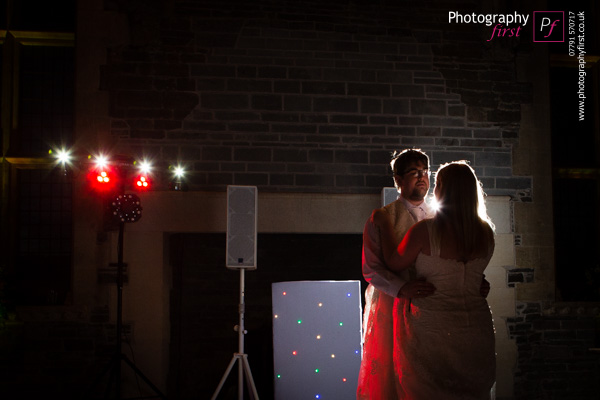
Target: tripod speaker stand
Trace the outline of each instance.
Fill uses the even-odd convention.
[[[109,399],[111,388],[114,380],[115,386],[115,399],[121,399],[121,363],[123,362],[132,369],[136,376],[140,378],[153,390],[156,395],[151,397],[166,400],[166,396],[150,381],[122,351],[122,302],[123,280],[123,253],[124,231],[125,222],[136,222],[141,216],[141,209],[139,197],[130,193],[126,195],[119,195],[113,203],[113,212],[120,220],[119,224],[118,247],[117,282],[117,310],[116,333],[116,344],[115,353],[105,368],[95,381],[90,390],[90,391],[96,388],[106,374],[110,372],[110,376],[106,388],[104,398]]]
[[[238,333],[238,352],[234,354],[211,400],[216,399],[234,365],[238,361],[238,400],[242,400],[244,392],[243,381],[246,376],[249,393],[255,400],[259,399],[248,361],[247,354],[244,353],[244,335],[247,333],[245,329],[245,269],[256,269],[257,231],[257,188],[253,186],[227,186],[227,239],[226,262],[227,268],[239,269],[240,277],[239,323],[234,328]]]
[[[238,352],[234,353],[233,357],[226,370],[211,400],[216,400],[216,399],[226,380],[229,374],[232,370],[236,362],[238,362],[238,399],[243,400],[243,386],[244,376],[246,377],[249,391],[255,400],[259,399],[248,361],[247,354],[244,353],[244,336],[247,332],[244,325],[245,301],[244,296],[245,298],[245,270],[240,268],[240,291],[239,314],[239,324],[234,328],[238,333]]]

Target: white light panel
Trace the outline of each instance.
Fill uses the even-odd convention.
[[[274,367],[275,400],[315,399],[330,400],[355,398],[362,351],[361,337],[362,333],[362,308],[360,286],[360,281],[295,281],[272,283]]]

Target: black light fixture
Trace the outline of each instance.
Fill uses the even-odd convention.
[[[104,393],[108,394],[114,385],[114,389],[117,399],[121,399],[121,374],[123,362],[154,391],[157,397],[166,400],[166,396],[160,391],[125,354],[122,350],[122,327],[123,281],[123,271],[124,267],[123,254],[125,224],[137,222],[141,218],[142,212],[142,208],[140,199],[136,194],[128,193],[124,193],[124,185],[120,185],[121,193],[116,194],[111,203],[113,217],[119,224],[118,247],[117,278],[116,282],[117,286],[117,312],[116,335],[116,343],[115,354],[104,370],[95,380],[90,389],[90,394],[97,387],[106,374],[110,373],[108,382]],[[122,164],[126,167],[119,169],[121,177],[127,169],[127,164]],[[138,177],[138,182],[142,179]]]
[[[130,222],[137,222],[141,218],[142,210],[140,198],[134,194],[120,194],[112,201],[112,208],[113,214],[121,223]]]
[[[149,190],[152,186],[152,181],[151,177],[152,165],[149,161],[143,160],[138,163],[134,161],[134,166],[137,166],[138,171],[134,179],[134,188],[139,191],[144,191]]]

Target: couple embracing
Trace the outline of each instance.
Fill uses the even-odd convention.
[[[395,185],[400,194],[397,200],[373,213],[366,223],[363,238],[363,275],[369,283],[365,295],[363,358],[359,375],[357,400],[373,400],[490,399],[490,392],[495,380],[495,344],[492,317],[486,299],[490,286],[483,275],[494,250],[493,225],[486,214],[482,188],[472,168],[464,160],[442,165],[435,176],[436,210],[424,202],[429,189],[429,158],[420,150],[410,149],[394,155],[391,164]]]

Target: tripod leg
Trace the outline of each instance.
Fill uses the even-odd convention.
[[[253,400],[259,400],[258,394],[256,388],[252,375],[247,357],[247,354],[243,354],[242,357],[244,368],[246,375],[247,383],[249,387],[249,390],[253,396]]]
[[[110,372],[109,377],[109,379],[106,388],[105,387],[104,399],[109,399],[110,397],[110,392],[113,385],[114,382],[115,384],[115,390],[116,398],[120,398],[119,386],[116,380],[121,378],[119,377],[121,376],[117,377],[116,374],[114,367]]]
[[[116,355],[111,358],[111,359],[106,365],[101,372],[87,389],[86,388],[86,393],[82,394],[82,399],[89,399],[94,393],[96,389],[99,389],[100,384],[105,376],[108,374],[109,379],[106,387],[105,392],[104,398],[108,398],[109,391],[113,381],[114,377],[114,367],[116,362],[119,362]]]
[[[234,354],[234,355],[225,372],[215,392],[211,398],[211,400],[216,400],[217,397],[225,382],[235,363],[238,359],[239,358],[237,354]]]
[[[126,362],[127,366],[128,364],[136,374],[141,377],[141,378],[147,385],[151,387],[154,392],[163,400],[167,400],[166,396],[163,394],[161,392],[142,372],[124,355],[123,356],[122,354],[121,359]]]
[[[242,360],[239,360],[238,367],[238,400],[243,400],[244,388],[243,384],[244,372],[244,366]]]

